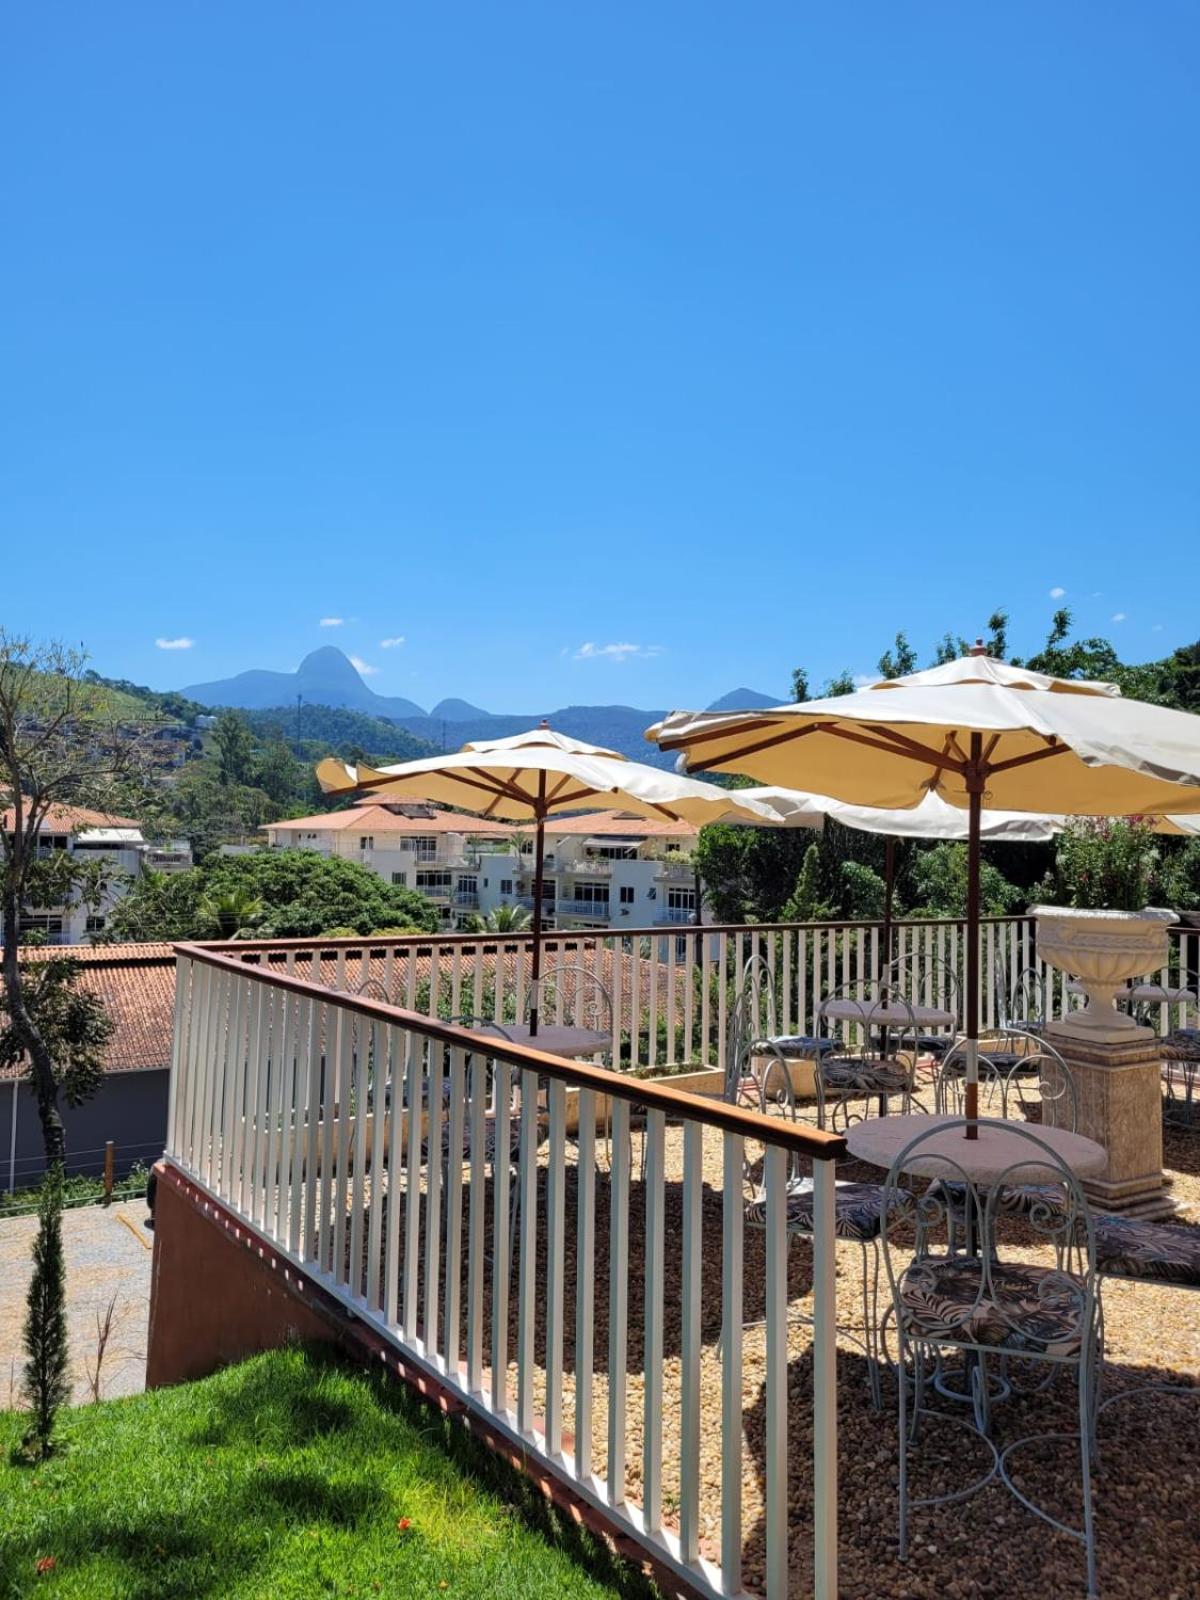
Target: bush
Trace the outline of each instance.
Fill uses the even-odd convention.
[[[43,1460],[54,1451],[54,1427],[59,1409],[69,1399],[68,1348],[65,1295],[65,1264],[62,1241],[62,1168],[56,1163],[45,1176],[39,1208],[39,1223],[33,1249],[33,1272],[28,1293],[23,1337],[26,1356],[23,1387],[33,1418],[22,1445],[23,1454],[31,1461]]]

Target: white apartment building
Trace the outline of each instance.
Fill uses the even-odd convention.
[[[38,831],[38,847],[41,855],[64,850],[76,857],[102,862],[112,877],[105,877],[102,898],[96,906],[84,904],[75,896],[60,905],[30,907],[21,920],[22,933],[40,933],[47,944],[82,945],[106,929],[108,917],[133,880],[147,870],[178,871],[192,866],[192,851],[187,839],[163,844],[147,843],[140,824],[130,819],[106,816],[81,808],[58,807],[50,811]],[[2,825],[9,831],[16,825],[13,812],[5,812]]]
[[[534,830],[487,822],[417,803],[363,805],[339,812],[270,824],[265,830],[271,848],[306,848],[360,862],[394,883],[422,892],[441,909],[446,927],[462,927],[474,912],[485,916],[500,906],[518,904],[532,911],[534,888]],[[690,824],[651,820],[615,810],[552,820],[547,824],[543,901],[543,925],[561,928],[631,928],[687,926],[704,917],[690,853],[698,833]]]

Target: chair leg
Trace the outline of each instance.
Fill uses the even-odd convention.
[[[1087,1567],[1088,1600],[1098,1595],[1091,1476],[1091,1463],[1094,1423],[1094,1414],[1091,1395],[1092,1377],[1089,1369],[1093,1363],[1090,1355],[1085,1353],[1079,1369],[1079,1412],[1081,1469],[1084,1525],[1083,1530]]]
[[[882,1359],[879,1348],[878,1311],[879,1246],[877,1240],[861,1246],[862,1266],[864,1333],[868,1367],[868,1385],[872,1406],[877,1411],[881,1409],[881,1381]],[[873,1259],[873,1271],[868,1274],[868,1255]]]
[[[909,1438],[908,1433],[907,1404],[908,1378],[905,1362],[905,1339],[898,1330],[898,1399],[899,1473],[898,1489],[899,1497],[899,1533],[898,1556],[901,1561],[907,1560],[908,1544],[908,1505],[907,1458]]]

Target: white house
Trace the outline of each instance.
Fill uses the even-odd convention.
[[[488,822],[418,802],[367,804],[332,813],[270,824],[265,829],[271,848],[306,848],[359,862],[392,882],[421,891],[441,908],[447,926],[462,926],[470,915],[517,903],[532,910],[534,889],[533,830]],[[698,832],[689,824],[646,819],[616,810],[555,819],[547,824],[543,904],[545,926],[568,928],[683,926],[696,922],[700,902],[691,856]]]
[[[101,861],[111,872],[111,878],[105,878],[102,901],[94,907],[81,903],[76,895],[63,904],[31,907],[21,918],[22,933],[39,932],[50,945],[82,945],[105,929],[110,912],[134,879],[146,870],[177,871],[192,866],[191,848],[186,839],[152,845],[145,840],[140,823],[127,818],[106,816],[83,808],[55,807],[47,815],[38,832],[38,851],[44,855],[61,850],[80,858]],[[11,809],[3,814],[2,825],[10,833],[16,822]]]

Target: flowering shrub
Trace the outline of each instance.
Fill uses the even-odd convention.
[[[1078,818],[1059,835],[1052,897],[1059,903],[1082,909],[1140,910],[1150,902],[1159,864],[1159,851],[1153,831],[1143,818],[1135,816],[1123,818]]]

